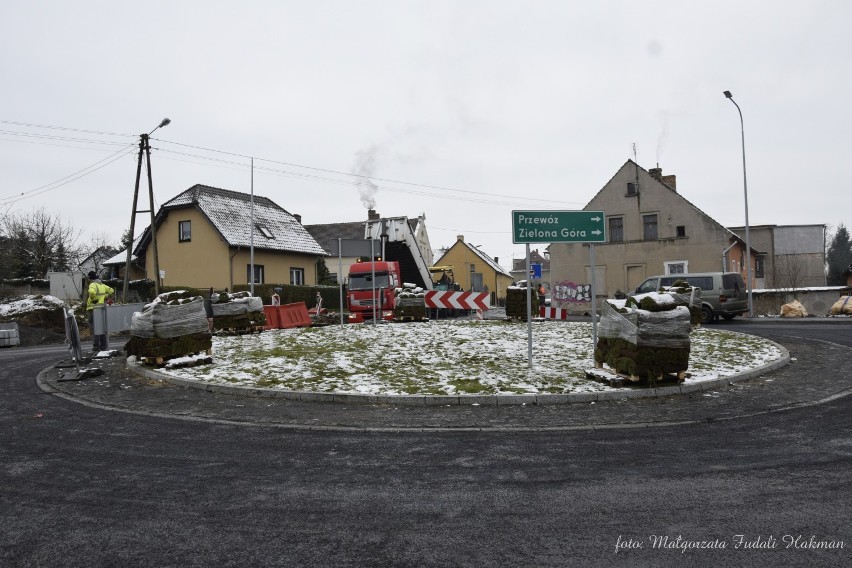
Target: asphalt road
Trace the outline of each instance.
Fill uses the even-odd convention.
[[[65,356],[60,347],[0,351],[0,566],[683,566],[843,566],[850,565],[852,482],[852,382],[850,324],[811,328],[735,321],[718,326],[765,335],[787,347],[795,361],[759,380],[700,395],[539,408],[442,409],[353,411],[339,419],[359,422],[390,414],[401,429],[299,429],[269,417],[311,412],[320,420],[343,405],[297,405],[277,400],[225,398],[127,379],[103,384],[104,390],[127,391],[122,403],[109,408],[46,393],[36,385],[36,374]],[[432,415],[482,412],[493,430],[416,430],[426,411]],[[182,401],[173,417],[147,414],[132,402],[164,400],[159,392]],[[546,419],[571,426],[556,432],[500,426]]]

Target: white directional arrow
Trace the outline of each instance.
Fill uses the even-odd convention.
[[[593,221],[600,222],[601,220],[601,218],[596,216],[597,217],[591,217],[590,219]]]
[[[592,234],[598,235],[602,234],[602,231],[598,230],[594,230],[596,231],[591,231]]]

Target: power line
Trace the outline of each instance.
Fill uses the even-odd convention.
[[[425,184],[371,176],[367,175],[302,165],[283,161],[255,157],[208,148],[158,139],[157,141],[199,150],[219,153],[249,159],[253,158],[257,161],[262,161],[291,167],[295,167],[325,173],[396,184],[406,185],[444,191],[509,199],[517,203],[518,196],[475,191]],[[525,201],[537,201],[547,203],[579,203],[537,198],[526,198]],[[385,189],[393,190],[393,188],[385,187]]]
[[[54,190],[95,172],[133,152],[135,146],[128,146],[115,153],[89,166],[55,181],[10,197],[0,198],[0,203],[10,204]]]

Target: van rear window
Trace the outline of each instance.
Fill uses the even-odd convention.
[[[723,289],[741,289],[746,288],[742,277],[740,274],[725,274],[722,278]]]

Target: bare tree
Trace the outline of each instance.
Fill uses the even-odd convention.
[[[26,214],[17,215],[9,213],[2,218],[2,232],[3,244],[0,262],[4,277],[27,277],[44,278],[47,272],[59,265],[74,264],[80,254],[77,245],[81,232],[75,229],[69,224],[64,223],[59,216],[49,213],[43,207]]]
[[[797,292],[807,277],[807,266],[805,261],[800,255],[788,254],[786,255],[778,255],[775,259],[775,280],[778,288],[785,291],[785,301],[797,298]]]

